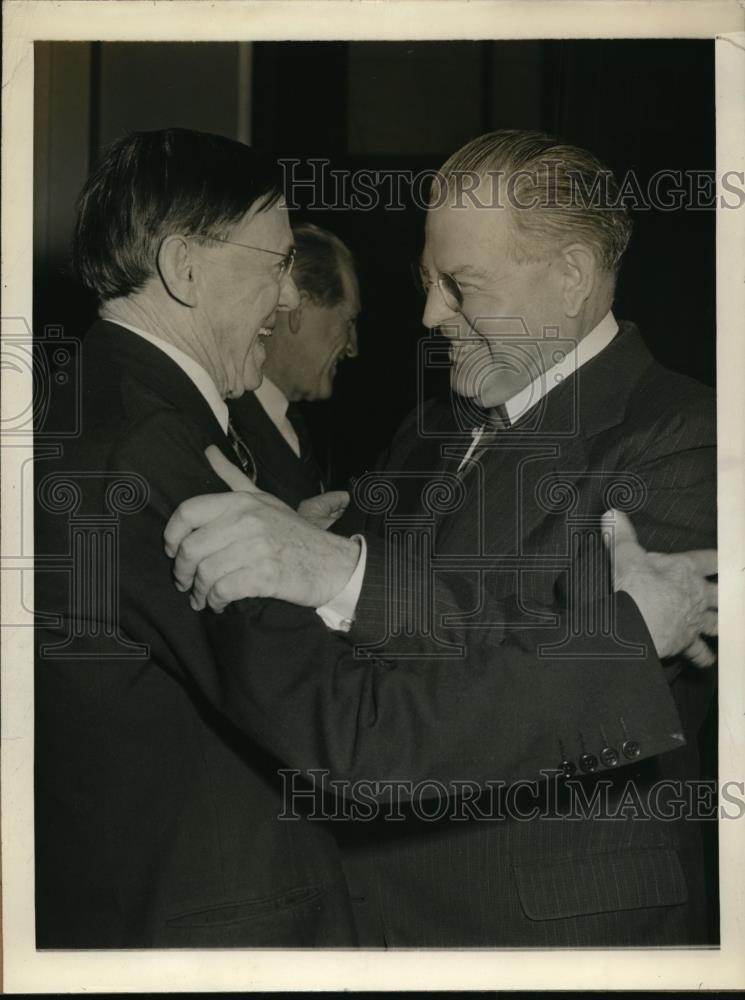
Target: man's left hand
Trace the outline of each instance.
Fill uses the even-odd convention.
[[[299,605],[317,608],[326,604],[342,591],[355,569],[361,552],[357,541],[327,533],[275,497],[260,490],[213,446],[206,448],[206,455],[215,472],[233,492],[203,495],[183,501],[170,519],[164,533],[166,553],[174,560],[174,576],[178,590],[192,591],[191,604],[196,611],[208,606],[221,612],[228,603],[246,597],[273,597]]]

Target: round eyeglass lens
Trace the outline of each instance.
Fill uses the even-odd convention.
[[[444,298],[446,305],[453,310],[460,310],[463,301],[460,288],[454,278],[447,273],[443,273],[440,277],[438,283]]]

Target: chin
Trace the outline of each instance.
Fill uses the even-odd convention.
[[[329,379],[325,377],[321,377],[317,384],[309,388],[307,393],[304,398],[307,400],[320,401],[328,400],[332,396],[333,390],[333,380]]]
[[[491,384],[486,384],[480,388],[479,396],[482,407],[489,408],[504,404],[514,397],[518,393],[526,387],[526,380],[517,378],[513,379],[505,379],[503,378]]]
[[[458,395],[469,398],[474,398],[479,396],[479,388],[473,379],[460,377],[457,372],[452,372],[450,381],[451,387]]]
[[[247,391],[252,391],[258,388],[263,380],[263,372],[259,369],[255,369],[244,374],[243,385],[231,396],[235,398]]]

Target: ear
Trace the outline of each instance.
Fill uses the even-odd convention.
[[[171,235],[164,239],[159,249],[157,262],[159,274],[166,289],[172,297],[186,306],[193,307],[197,304],[196,266],[189,241],[180,235]]]
[[[575,243],[562,248],[560,255],[562,268],[561,273],[562,290],[564,298],[565,312],[568,317],[576,317],[590,294],[596,282],[598,266],[594,252],[588,245],[581,243]]]
[[[287,314],[288,323],[288,327],[291,333],[295,335],[298,334],[301,328],[303,317],[303,311],[309,300],[309,296],[307,292],[303,290],[299,290],[299,302],[298,306]]]

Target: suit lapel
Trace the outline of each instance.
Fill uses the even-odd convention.
[[[555,514],[565,517],[573,496],[580,496],[578,482],[588,471],[592,438],[623,421],[629,396],[652,359],[633,323],[620,323],[618,334],[607,348],[551,392],[507,430],[496,433],[466,479],[466,500],[455,516],[441,518],[437,536],[438,551],[518,556],[531,549],[530,538],[547,518]]]
[[[266,412],[253,392],[247,392],[237,399],[229,401],[229,410],[238,430],[253,454],[257,467],[258,476],[257,483],[261,489],[270,492],[295,508],[301,500],[319,493],[321,484],[308,478],[300,460]]]
[[[116,382],[123,377],[131,377],[145,385],[167,405],[188,416],[201,432],[204,446],[211,443],[219,447],[225,456],[234,462],[235,454],[213,411],[200,391],[184,371],[166,354],[148,341],[129,330],[107,321],[97,321],[86,334],[84,349],[87,364],[92,371],[101,372],[110,369]]]

